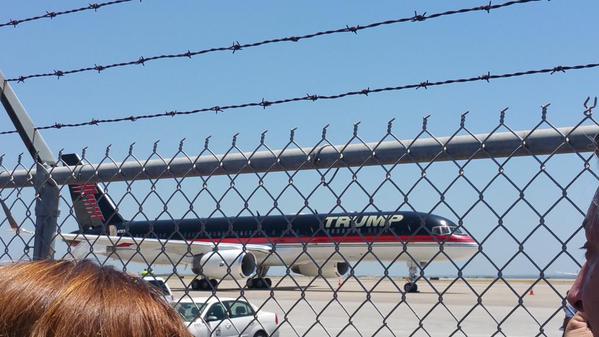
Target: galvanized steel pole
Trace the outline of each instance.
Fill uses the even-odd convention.
[[[33,259],[52,259],[54,255],[54,247],[53,240],[56,232],[59,213],[59,188],[50,177],[48,172],[57,162],[52,152],[45,142],[40,132],[35,127],[30,117],[9,84],[0,71],[0,99],[28,151],[36,163],[36,174],[32,182],[36,190],[36,201],[35,210],[36,220]]]

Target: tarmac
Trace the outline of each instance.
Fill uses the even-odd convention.
[[[419,293],[403,294],[401,290],[405,281],[401,278],[358,277],[345,279],[332,279],[312,278],[294,275],[281,278],[272,278],[273,286],[270,290],[240,290],[235,281],[222,281],[216,295],[236,298],[242,296],[264,310],[277,313],[280,321],[280,337],[299,336],[311,337],[334,336],[471,336],[475,337],[500,336],[520,337],[539,336],[563,336],[560,330],[563,320],[562,299],[571,285],[572,280],[468,279],[418,280]],[[184,294],[184,282],[189,282],[191,277],[181,280],[174,275],[168,282],[176,296]],[[210,296],[212,292],[191,291],[190,296]]]

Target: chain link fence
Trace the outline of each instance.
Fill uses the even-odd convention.
[[[55,166],[34,165],[22,158],[0,157],[0,193],[4,211],[0,217],[0,259],[4,262],[45,257],[43,247],[56,259],[91,259],[131,273],[150,273],[162,276],[173,291],[182,313],[208,321],[202,324],[214,336],[540,336],[559,336],[570,273],[577,273],[583,257],[576,250],[583,241],[582,220],[599,178],[593,164],[599,126],[588,107],[577,125],[559,128],[550,123],[544,106],[539,123],[530,130],[516,132],[505,122],[503,110],[497,127],[485,134],[475,134],[469,131],[464,114],[458,128],[442,138],[431,134],[425,117],[421,131],[414,139],[402,140],[390,122],[383,136],[371,143],[361,137],[357,123],[351,136],[341,145],[330,142],[326,126],[312,146],[299,145],[292,130],[287,145],[272,150],[264,133],[255,148],[243,149],[235,135],[229,149],[220,155],[213,151],[208,138],[199,152],[182,143],[174,155],[161,154],[156,143],[149,155],[141,155],[132,145],[126,157],[114,158],[109,147],[102,158],[89,158],[85,150],[78,155],[60,154],[61,161]],[[252,302],[255,307],[233,308],[236,300]],[[271,325],[265,312],[274,312],[276,323]],[[200,305],[214,302],[214,307]]]

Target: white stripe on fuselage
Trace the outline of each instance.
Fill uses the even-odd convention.
[[[445,242],[441,244],[436,242],[409,242],[404,244],[392,242],[385,242],[369,244],[365,243],[282,243],[273,245],[274,249],[272,254],[263,260],[258,259],[258,263],[267,266],[288,266],[292,264],[300,264],[315,261],[329,262],[358,261],[371,261],[378,260],[382,261],[427,262],[433,259],[441,261],[448,260],[456,261],[470,259],[478,250],[477,243],[457,242]],[[111,250],[113,259],[117,257],[113,255],[117,253],[120,258],[145,263],[152,261],[156,264],[162,264],[171,265],[173,260],[179,260],[179,256],[164,256],[169,254],[168,249],[168,242],[165,242],[164,251],[147,250],[143,249],[139,253],[135,245],[127,247],[117,247]],[[191,264],[191,257],[185,257],[181,262]],[[104,250],[95,250],[100,255],[106,255]],[[439,251],[442,244],[444,251]],[[306,245],[306,252],[303,251]]]

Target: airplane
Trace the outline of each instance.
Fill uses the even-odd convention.
[[[347,274],[355,261],[407,262],[410,277],[403,287],[405,292],[418,292],[417,279],[418,266],[423,266],[432,259],[457,261],[471,258],[478,250],[478,244],[449,219],[428,213],[406,211],[252,216],[142,221],[127,221],[119,213],[114,203],[98,184],[76,184],[69,187],[75,213],[80,229],[70,233],[61,233],[62,238],[71,248],[75,255],[85,257],[93,247],[93,254],[156,265],[172,265],[180,263],[190,266],[193,273],[199,275],[189,284],[193,290],[216,290],[220,279],[246,280],[247,289],[263,289],[272,287],[272,280],[266,277],[270,267],[283,266],[295,273],[313,277],[336,278]],[[61,159],[66,165],[73,166],[81,164],[77,154],[65,154]],[[15,222],[12,229],[19,230]]]

